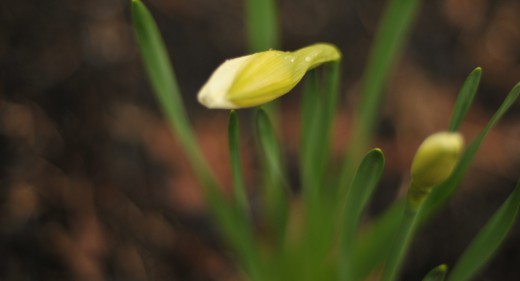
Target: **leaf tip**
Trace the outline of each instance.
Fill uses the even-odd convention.
[[[448,271],[448,267],[447,264],[442,264],[438,266],[438,270],[442,272],[446,272]]]
[[[375,148],[370,152],[375,153],[379,155],[383,156],[384,154],[382,150],[382,149],[379,148]]]

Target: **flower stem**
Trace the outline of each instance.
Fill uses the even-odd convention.
[[[407,251],[412,240],[413,235],[415,227],[418,208],[411,203],[408,199],[407,202],[398,232],[391,247],[392,247],[387,258],[382,277],[380,281],[394,281],[398,275],[403,259]]]

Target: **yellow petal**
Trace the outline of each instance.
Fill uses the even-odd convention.
[[[291,90],[303,77],[307,71],[323,63],[340,59],[341,55],[338,49],[331,44],[320,43],[303,48],[294,52],[286,52],[273,50],[257,53],[227,61],[218,68],[202,88],[198,96],[200,102],[210,108],[223,108],[230,109],[257,106],[275,99]]]
[[[226,95],[234,80],[238,73],[249,59],[255,55],[249,55],[225,61],[222,65],[219,66],[199,92],[198,97],[199,102],[209,108],[224,108],[231,109],[238,107],[230,101],[228,99]]]

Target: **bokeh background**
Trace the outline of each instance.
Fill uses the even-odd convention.
[[[225,246],[220,242],[195,180],[175,139],[161,115],[144,73],[130,24],[128,0],[24,0],[20,1],[0,1],[0,280],[241,280],[241,276]],[[384,178],[367,216],[376,216],[400,193],[408,178],[407,171],[416,147],[426,135],[446,128],[456,94],[466,75],[477,66],[483,66],[483,75],[476,101],[462,130],[468,140],[477,134],[514,84],[520,80],[520,2],[513,0],[441,0],[424,1],[405,47],[387,84],[374,146],[382,147],[388,160]],[[153,13],[165,38],[189,114],[204,152],[224,186],[229,186],[226,131],[227,111],[208,111],[196,103],[196,93],[217,65],[227,58],[247,54],[243,0],[150,0],[145,2]],[[430,269],[443,262],[452,265],[477,231],[507,196],[520,176],[520,106],[517,102],[485,141],[460,190],[444,211],[419,233],[404,268],[403,280],[418,280]],[[351,112],[355,109],[360,80],[378,21],[386,0],[280,0],[281,49],[291,50],[319,41],[335,43],[344,54],[340,110],[335,125],[333,152],[339,156],[348,140]],[[476,280],[520,280],[520,225],[518,221],[504,246]],[[281,100],[281,135],[292,177],[297,180],[298,113],[299,89]],[[258,170],[248,110],[239,113],[242,118],[243,159],[252,196]]]

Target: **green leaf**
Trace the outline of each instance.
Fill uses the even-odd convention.
[[[520,206],[520,180],[516,187],[509,197],[495,213],[467,248],[455,266],[449,276],[448,281],[463,281],[472,279],[483,267],[491,258],[505,239],[513,224],[516,220]]]
[[[321,73],[315,70],[310,72],[305,81],[304,93],[302,102],[300,159],[302,191],[302,196],[304,204],[304,212],[303,249],[304,253],[300,255],[302,262],[301,271],[305,281],[315,278],[323,278],[324,266],[316,265],[316,261],[325,257],[330,249],[336,230],[335,226],[336,220],[334,201],[324,197],[326,191],[330,194],[331,188],[327,188],[326,179],[326,173],[330,156],[330,141],[333,119],[336,113],[338,93],[339,75],[339,62],[327,63]]]
[[[243,263],[246,270],[256,281],[262,278],[257,278],[258,270],[255,266],[256,262],[252,262],[253,256],[251,236],[246,235],[247,228],[235,207],[229,204],[223,196],[217,183],[198,146],[187,117],[172,66],[162,38],[155,22],[152,16],[144,4],[138,0],[132,0],[131,10],[133,27],[147,74],[162,111],[165,115],[176,137],[178,137],[181,145],[202,187],[207,200],[221,232],[231,247],[238,253],[239,261]]]
[[[391,242],[389,251],[385,261],[384,268],[381,279],[383,281],[394,281],[398,277],[402,263],[411,243],[412,242],[415,230],[417,218],[417,207],[409,200],[407,199],[404,212],[398,229],[395,238]]]
[[[328,163],[331,153],[330,149],[331,145],[331,132],[338,106],[340,71],[340,61],[336,61],[324,65],[324,88],[322,116],[320,119],[320,129],[317,133],[321,136],[321,143],[317,145],[320,149],[318,161],[315,165],[319,172],[320,178],[320,183],[323,183],[323,178],[325,175],[328,168]]]
[[[322,88],[318,80],[318,74],[316,70],[311,71],[306,78],[302,102],[301,127],[301,142],[300,151],[301,159],[300,163],[301,167],[301,179],[303,187],[303,197],[307,200],[314,200],[318,201],[320,196],[318,189],[323,183],[330,155],[330,141],[333,121],[337,107],[339,76],[339,62],[333,62],[325,65],[323,74],[324,84]]]
[[[469,74],[462,87],[460,91],[452,113],[449,129],[449,131],[457,131],[470,108],[478,88],[482,72],[482,68],[477,67]]]
[[[240,210],[245,214],[249,213],[248,201],[243,177],[243,173],[240,162],[239,127],[239,123],[238,118],[236,111],[231,111],[229,117],[228,133],[229,151],[231,167],[233,181],[234,193],[235,200]]]
[[[279,44],[279,32],[277,6],[277,0],[246,0],[246,21],[249,51],[254,52],[264,51],[272,48],[277,48]]]
[[[316,70],[311,70],[307,75],[305,80],[301,107],[302,109],[300,131],[300,173],[301,177],[303,198],[308,202],[311,200],[318,200],[317,191],[319,180],[319,175],[316,163],[319,156],[319,148],[321,144],[321,136],[317,133],[323,109],[322,102],[320,95],[320,91],[318,78],[318,74]]]
[[[229,149],[234,191],[234,197],[236,205],[237,219],[239,228],[237,229],[239,238],[243,240],[242,244],[240,245],[241,249],[238,251],[241,255],[241,261],[252,279],[255,280],[263,280],[259,277],[262,273],[259,268],[260,264],[258,250],[255,246],[253,233],[251,223],[249,206],[240,162],[239,129],[238,115],[235,111],[231,111],[229,117],[228,135],[229,143]]]
[[[441,264],[430,271],[422,280],[423,281],[444,281],[448,270],[448,268],[446,264]]]
[[[345,199],[345,203],[343,207],[342,230],[340,241],[340,254],[341,258],[340,265],[340,280],[348,280],[348,271],[352,269],[352,263],[354,247],[356,244],[356,236],[361,216],[380,179],[384,166],[384,155],[380,149],[373,149],[365,156],[360,165]]]
[[[203,187],[207,189],[216,187],[216,183],[213,175],[201,153],[187,118],[175,75],[167,52],[162,38],[155,22],[152,16],[144,4],[138,0],[132,0],[131,10],[133,27],[147,74],[157,98],[160,106],[175,134],[178,137],[191,165]]]
[[[383,87],[393,64],[403,44],[419,5],[419,0],[390,0],[380,23],[369,57],[369,61],[364,73],[361,89],[361,101],[355,114],[352,134],[344,163],[342,169],[339,184],[341,195],[345,194],[349,183],[362,156],[371,140],[379,110],[379,104],[381,103]]]
[[[357,238],[357,242],[354,248],[352,256],[356,258],[352,260],[352,265],[347,272],[349,281],[364,280],[365,277],[379,265],[383,262],[386,257],[395,234],[399,228],[399,223],[402,217],[404,210],[404,200],[399,200],[389,208],[367,229],[363,231],[361,235]]]
[[[276,136],[269,118],[263,109],[259,108],[257,111],[256,120],[260,145],[263,153],[266,184],[265,185],[264,201],[267,220],[275,233],[277,246],[282,247],[285,236],[285,231],[288,213],[288,185],[286,180],[283,175],[282,161]]]

